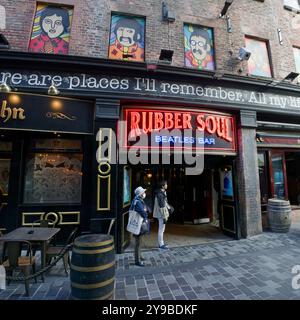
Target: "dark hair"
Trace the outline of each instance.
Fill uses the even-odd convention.
[[[135,33],[133,39],[135,42],[139,41],[138,39],[138,35],[140,35],[140,42],[142,39],[142,30],[141,26],[136,20],[128,18],[120,18],[116,24],[114,28],[114,32],[116,36],[117,34],[117,30],[121,27],[130,28],[135,30]]]
[[[191,41],[191,38],[194,36],[201,37],[205,39],[207,43],[210,43],[210,36],[207,30],[201,29],[197,29],[191,33],[189,41]]]
[[[40,18],[40,26],[42,30],[42,23],[45,18],[45,17],[54,15],[55,14],[58,16],[62,17],[62,23],[64,27],[64,29],[68,29],[69,27],[69,13],[67,9],[53,6],[47,6],[42,12]]]
[[[160,187],[162,187],[166,185],[167,183],[168,185],[167,180],[161,180],[159,184]]]

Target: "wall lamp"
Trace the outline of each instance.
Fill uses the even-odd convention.
[[[288,82],[292,83],[299,75],[299,73],[294,72],[290,72],[286,77],[281,80],[275,79],[273,79],[269,84],[268,82],[267,86],[274,87],[280,84],[281,84],[286,81],[287,82]]]
[[[0,34],[0,49],[9,49],[10,47],[10,45],[8,41],[4,35],[2,34]]]
[[[162,62],[169,64],[171,64],[173,55],[174,50],[173,52],[173,50],[161,49],[160,55],[159,57],[159,61]]]
[[[284,80],[292,82],[293,81],[299,76],[299,73],[294,72],[290,72],[282,81],[286,81]]]
[[[175,20],[175,16],[174,12],[170,11],[168,8],[167,4],[164,2],[162,2],[162,17],[164,21],[174,22]]]
[[[227,31],[228,33],[232,33],[232,26],[230,17],[227,14],[228,9],[233,2],[233,0],[226,0],[223,8],[220,14],[219,13],[219,18],[225,18],[226,20],[227,27]]]
[[[55,84],[52,80],[52,83],[48,90],[48,95],[59,95],[60,93],[60,92],[55,85]]]
[[[0,92],[6,93],[10,93],[12,90],[12,88],[5,82],[3,83],[1,83],[0,86]]]
[[[219,18],[223,18],[226,14],[228,10],[228,9],[231,5],[233,2],[233,0],[226,0],[223,8],[219,16]]]

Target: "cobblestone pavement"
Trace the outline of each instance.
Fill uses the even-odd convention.
[[[147,266],[139,267],[134,265],[132,251],[117,256],[116,285],[115,300],[134,300],[138,299],[145,300],[170,300],[174,299],[187,300],[197,299],[208,300],[215,300],[234,299],[241,300],[290,299],[300,299],[300,290],[292,289],[292,267],[300,264],[300,226],[296,223],[289,233],[283,234],[267,232],[247,239],[226,241],[199,245],[173,248],[162,252],[158,249],[147,250],[143,251]],[[32,284],[30,288],[31,297],[24,297],[24,285],[20,283],[11,283],[6,290],[0,292],[0,300],[4,299],[55,300],[64,300],[70,298],[70,285],[69,278],[64,275],[63,267],[59,263],[47,276],[43,284],[40,279],[37,284]]]

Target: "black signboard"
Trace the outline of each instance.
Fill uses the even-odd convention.
[[[81,134],[93,134],[93,127],[94,107],[92,102],[88,101],[72,99],[46,96],[20,93],[0,93],[0,129],[10,129],[23,130],[40,131],[65,132]]]
[[[109,74],[94,74],[57,72],[49,71],[10,70],[0,69],[0,83],[6,83],[16,88],[37,89],[47,89],[53,82],[59,90],[95,93],[97,94],[110,93],[117,97],[126,95],[161,98],[176,98],[176,100],[184,100],[188,99],[199,103],[212,104],[221,104],[230,108],[240,108],[245,105],[248,109],[263,111],[271,111],[283,113],[287,112],[300,113],[300,98],[297,94],[291,95],[272,94],[270,90],[256,91],[246,90],[242,88],[237,88],[225,87],[218,85],[211,85],[199,80],[193,82],[189,82],[176,80],[165,80],[161,78],[145,77],[131,77],[124,75],[117,76]]]

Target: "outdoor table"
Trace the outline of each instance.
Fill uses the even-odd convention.
[[[47,243],[49,241],[60,231],[60,228],[30,227],[20,227],[8,233],[1,237],[0,236],[0,241],[15,240],[24,240],[28,241],[32,243],[40,243],[41,247],[41,269],[45,268],[46,263],[46,259]],[[44,279],[43,275],[42,274],[42,279]]]

